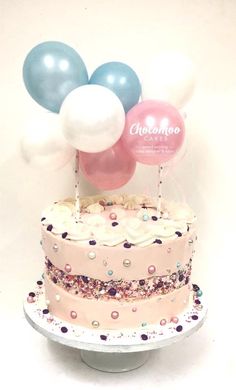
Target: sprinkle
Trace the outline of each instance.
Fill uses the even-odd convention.
[[[160,239],[156,239],[154,242],[154,243],[161,244],[162,244],[162,241]]]
[[[141,337],[142,340],[146,341],[148,338],[149,337],[145,334],[142,334]]]
[[[67,327],[63,327],[65,326],[61,327],[61,332],[63,333],[67,333],[68,331]]]
[[[65,239],[67,237],[68,233],[67,232],[63,232],[65,233],[62,233],[62,238]]]
[[[89,278],[86,276],[82,276],[82,279],[84,283],[88,283],[89,282]]]
[[[153,216],[151,217],[153,221],[157,221],[159,219],[155,216]]]
[[[116,220],[117,218],[117,214],[113,212],[109,214],[109,218],[112,220]]]
[[[177,332],[181,332],[183,329],[182,325],[178,325],[176,328],[176,330]]]
[[[92,325],[94,328],[98,328],[100,324],[99,323],[98,321],[94,320],[92,321]]]
[[[198,320],[198,316],[196,315],[192,315],[191,319],[192,318],[194,320]]]
[[[52,231],[53,227],[53,225],[51,224],[47,226],[47,231]]]
[[[107,336],[105,335],[100,335],[101,340],[107,341],[105,340],[107,340]]]
[[[179,237],[183,236],[182,235],[182,233],[178,231],[176,231],[175,234]]]
[[[48,314],[49,312],[49,310],[47,309],[43,309],[43,314]]]
[[[149,216],[146,214],[144,214],[142,218],[144,222],[145,221],[148,221],[149,220]]]
[[[126,248],[130,248],[131,246],[131,244],[127,242],[125,242],[123,246]]]
[[[110,277],[113,273],[113,271],[112,270],[108,270],[107,273]]]
[[[117,319],[119,316],[119,312],[117,311],[112,311],[111,314],[111,318],[113,319]]]
[[[43,282],[39,280],[38,282],[37,280],[37,284],[40,286],[44,283]]]
[[[111,296],[115,296],[117,291],[115,290],[117,289],[111,288],[108,290],[108,294]]]
[[[112,222],[112,226],[114,227],[120,224],[117,222]]]
[[[90,240],[89,243],[91,245],[96,245],[96,241],[94,240]]]
[[[166,319],[162,319],[160,322],[161,327],[162,326],[166,325],[167,322]]]
[[[182,274],[179,275],[179,280],[180,282],[183,281],[184,277],[184,275]]]
[[[52,280],[56,285],[57,281],[57,278],[55,277],[54,276]]]
[[[42,219],[41,217],[41,222],[47,219],[44,217]]]
[[[126,267],[130,267],[131,263],[132,262],[128,259],[124,259],[123,262],[123,266]]]
[[[193,291],[197,292],[200,288],[199,287],[198,285],[194,284],[191,286],[193,287]]]
[[[96,253],[91,251],[91,252],[88,253],[89,260],[90,259],[92,260],[96,258]]]
[[[145,281],[146,280],[143,279],[139,280],[140,287],[141,286],[145,285]]]
[[[201,304],[201,301],[197,299],[195,300],[195,304]]]
[[[200,288],[197,292],[197,296],[200,297],[203,295],[202,289],[201,291]]]
[[[28,295],[32,297],[35,297],[35,293],[34,292],[30,292]]]

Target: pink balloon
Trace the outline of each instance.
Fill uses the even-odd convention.
[[[135,160],[144,164],[153,165],[160,165],[172,159],[183,144],[185,132],[184,122],[182,117],[176,108],[170,104],[166,102],[151,100],[147,100],[135,105],[127,114],[125,128],[121,139],[128,152]]]
[[[131,178],[135,172],[136,164],[135,160],[129,155],[120,141],[118,141],[114,146],[102,152],[96,153],[90,153],[80,152],[79,157],[80,167],[86,179],[90,182],[96,187],[100,189],[107,190],[113,190],[118,188],[126,184]]]

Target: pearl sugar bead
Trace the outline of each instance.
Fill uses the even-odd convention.
[[[66,264],[64,269],[65,269],[66,272],[69,273],[71,272],[71,266],[68,264]]]
[[[123,262],[123,266],[126,267],[130,267],[131,263],[132,262],[128,259],[124,259]]]
[[[117,218],[117,214],[113,212],[109,214],[109,218],[112,220],[116,220]]]
[[[71,311],[70,314],[70,315],[72,319],[76,319],[77,317],[77,313],[75,311]]]
[[[94,320],[92,321],[92,325],[94,328],[98,328],[100,324],[99,323],[98,321]]]
[[[96,258],[96,253],[92,251],[91,250],[88,254],[89,259],[93,260],[94,259]]]
[[[154,274],[156,270],[156,267],[154,265],[150,265],[148,268],[148,273],[150,274]]]
[[[119,317],[119,313],[116,311],[112,311],[111,314],[111,318],[113,319],[117,319]]]

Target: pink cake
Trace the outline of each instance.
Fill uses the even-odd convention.
[[[190,282],[194,245],[196,238],[194,213],[188,206],[162,200],[162,213],[157,213],[154,199],[143,196],[122,195],[106,196],[81,198],[81,220],[76,222],[74,201],[70,199],[55,203],[44,211],[42,217],[42,245],[45,255],[45,292],[49,311],[60,319],[89,328],[112,329],[133,328],[168,321],[178,316],[188,305],[192,286]]]

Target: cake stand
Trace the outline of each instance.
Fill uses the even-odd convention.
[[[115,330],[89,329],[63,321],[56,317],[51,315],[46,305],[43,281],[43,279],[38,281],[24,301],[24,311],[26,318],[32,327],[49,339],[67,346],[79,349],[82,361],[92,368],[107,372],[122,372],[132,370],[141,366],[147,361],[151,350],[158,349],[169,345],[175,342],[180,341],[191,335],[201,327],[206,317],[207,309],[203,297],[197,297],[199,291],[191,291],[192,297],[188,309],[172,322],[168,322],[162,321],[162,325],[159,323],[155,325],[145,325],[138,328]]]

